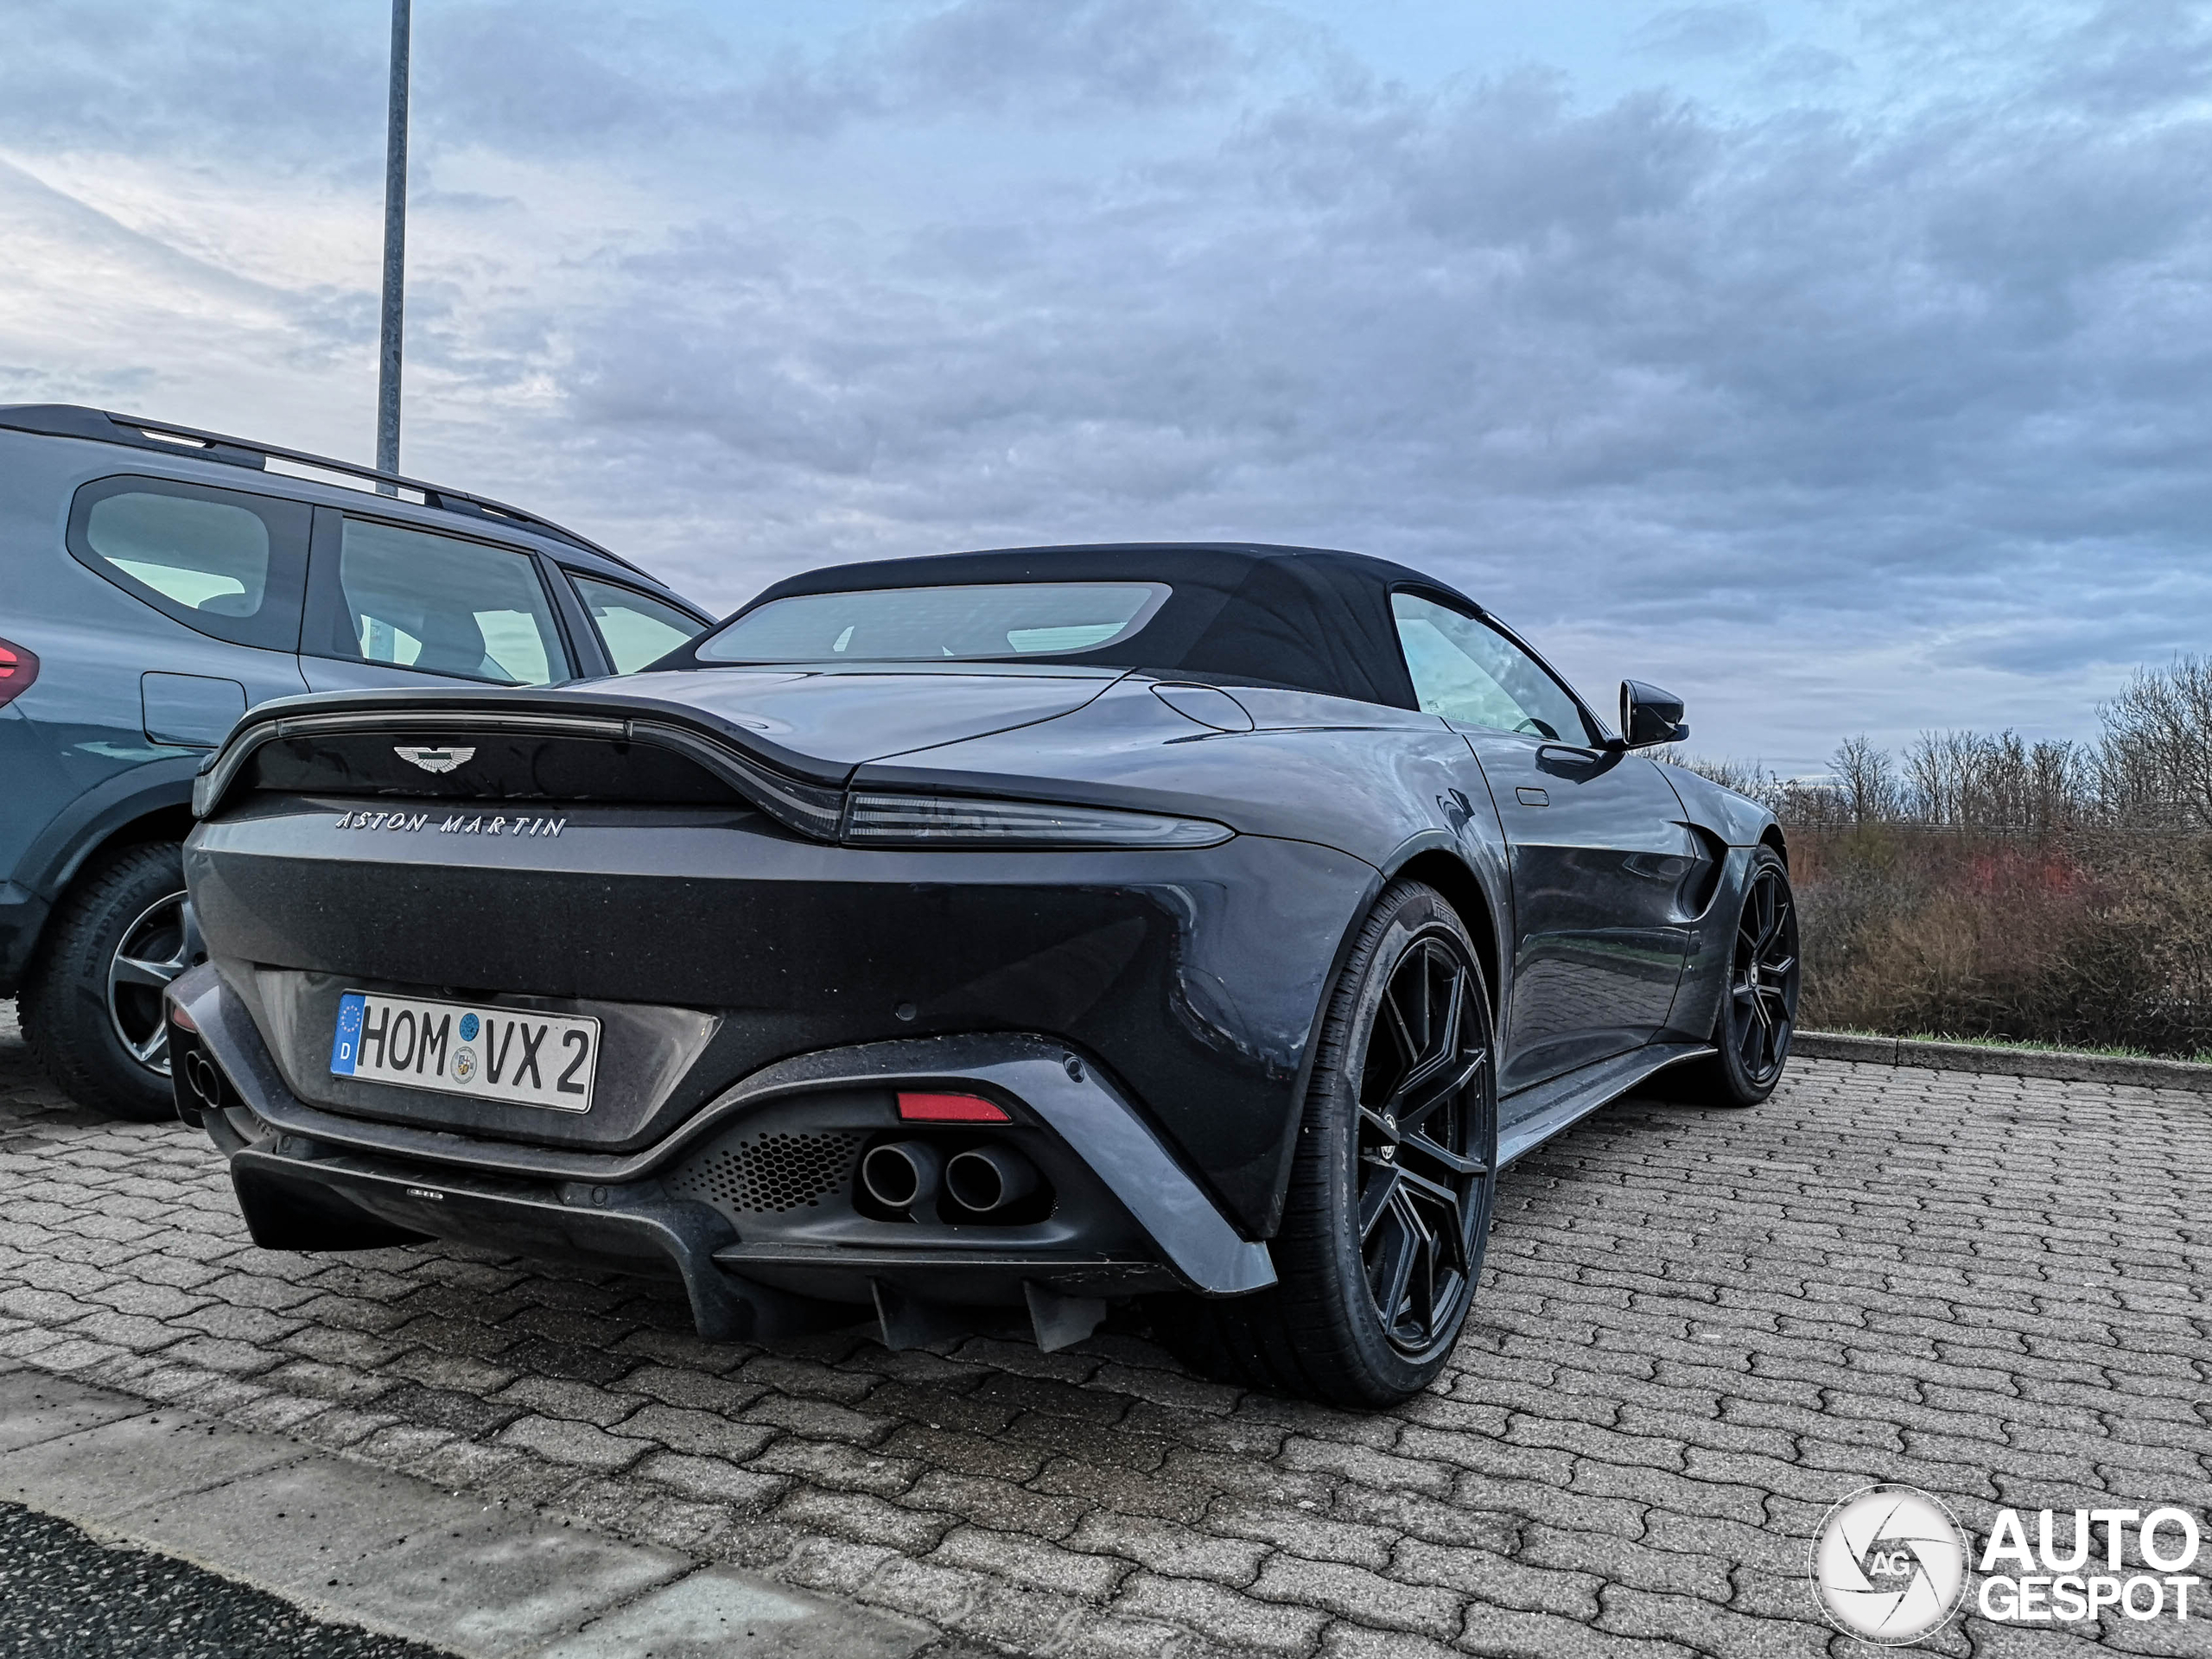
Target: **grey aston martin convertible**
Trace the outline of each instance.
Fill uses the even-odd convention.
[[[1642,752],[1685,736],[1679,701],[1630,681],[1611,725],[1478,603],[1414,569],[1348,553],[1249,545],[1172,544],[1017,550],[843,566],[787,580],[641,675],[556,686],[350,692],[268,703],[245,718],[200,776],[186,871],[209,958],[169,993],[178,1106],[226,1151],[252,1236],[267,1248],[321,1251],[438,1236],[679,1276],[703,1334],[747,1337],[866,1318],[893,1344],[928,1341],[1019,1310],[1048,1347],[1083,1339],[1116,1300],[1151,1298],[1155,1331],[1221,1375],[1345,1404],[1388,1402],[1424,1386],[1443,1365],[1475,1294],[1498,1169],[1662,1070],[1717,1104],[1764,1098],[1785,1065],[1799,976],[1783,838],[1764,807]]]

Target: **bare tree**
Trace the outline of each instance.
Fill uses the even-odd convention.
[[[1843,813],[1851,823],[1861,824],[1891,820],[1899,815],[1901,799],[1895,768],[1887,752],[1873,746],[1864,733],[1846,740],[1830,759]]]
[[[2195,830],[2212,829],[2212,658],[2184,654],[2163,669],[2139,669],[2126,689],[2099,709],[2103,730],[2096,766],[2102,802],[2113,817],[2123,823]]]

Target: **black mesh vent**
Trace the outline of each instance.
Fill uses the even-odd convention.
[[[744,1141],[720,1146],[687,1162],[667,1183],[676,1195],[702,1199],[723,1210],[741,1213],[775,1214],[814,1205],[846,1185],[866,1135],[854,1132],[794,1133],[772,1132]]]

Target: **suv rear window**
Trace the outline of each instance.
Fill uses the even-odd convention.
[[[1167,584],[1142,582],[1058,582],[923,587],[795,595],[771,601],[734,620],[697,649],[700,662],[780,662],[823,660],[934,660],[1072,654],[1112,644],[1143,627],[1170,594]]]
[[[73,502],[67,543],[79,561],[142,601],[204,633],[240,644],[289,652],[297,648],[308,508],[301,504],[165,480],[113,478],[85,487]]]

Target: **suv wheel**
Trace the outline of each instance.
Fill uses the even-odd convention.
[[[156,842],[125,848],[102,859],[80,877],[52,920],[40,960],[22,988],[18,1007],[25,1035],[50,1076],[79,1103],[126,1118],[159,1122],[175,1116],[162,994],[168,983],[205,957],[182,880],[180,848]]]

